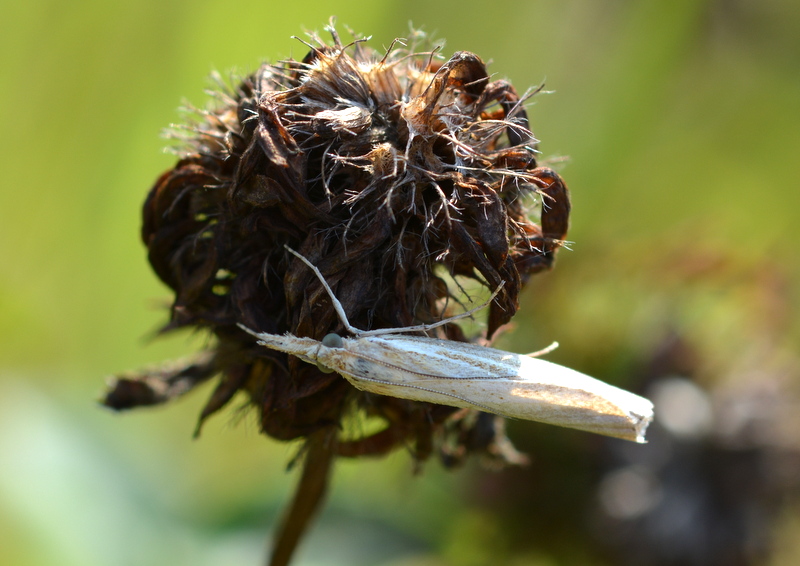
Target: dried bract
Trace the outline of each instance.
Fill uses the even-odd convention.
[[[443,276],[464,276],[492,289],[505,282],[488,315],[488,337],[516,313],[520,288],[530,275],[549,267],[568,230],[569,203],[566,186],[554,171],[536,165],[536,146],[521,98],[507,81],[491,81],[483,62],[473,53],[458,52],[445,62],[438,61],[435,50],[422,52],[398,40],[385,54],[370,50],[361,38],[346,46],[332,28],[332,43],[314,37],[304,60],[266,64],[231,89],[216,92],[217,104],[182,132],[187,147],[178,164],[159,178],[145,202],[142,234],[154,271],[176,293],[167,330],[189,326],[208,328],[216,337],[211,359],[202,367],[221,376],[200,422],[244,390],[259,412],[263,432],[282,440],[304,437],[323,428],[337,427],[351,410],[384,419],[387,428],[370,437],[337,443],[337,454],[349,456],[384,453],[399,445],[409,446],[417,459],[424,460],[438,447],[450,463],[473,451],[513,460],[497,422],[489,427],[465,410],[359,392],[338,374],[324,372],[285,354],[259,347],[237,324],[272,334],[289,333],[318,340],[341,327],[326,292],[312,273],[283,247],[289,244],[318,267],[340,300],[351,322],[360,328],[400,327],[441,320],[459,300],[460,289],[449,289]],[[137,403],[112,390],[106,402],[120,409]],[[458,326],[446,325],[439,337],[465,341]],[[525,203],[539,202],[540,222],[528,219]],[[172,379],[198,369],[172,370]]]

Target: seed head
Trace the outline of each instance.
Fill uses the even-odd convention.
[[[185,141],[180,161],[157,180],[144,205],[142,235],[154,271],[176,293],[167,330],[189,326],[209,329],[217,337],[209,355],[171,371],[160,370],[116,382],[105,402],[119,409],[159,401],[217,374],[221,378],[199,421],[226,405],[237,391],[244,391],[259,412],[262,431],[282,441],[306,436],[324,427],[337,427],[352,411],[381,418],[387,427],[370,437],[338,442],[337,453],[349,456],[384,453],[399,445],[409,446],[420,461],[437,448],[453,463],[472,451],[490,455],[497,460],[514,458],[496,417],[463,410],[357,392],[342,378],[260,346],[236,324],[274,334],[289,332],[318,340],[341,325],[321,284],[310,271],[283,247],[287,243],[319,268],[341,302],[352,324],[362,329],[406,326],[440,320],[463,294],[445,279],[461,275],[492,289],[505,282],[488,315],[487,338],[515,315],[521,286],[531,274],[549,268],[567,230],[569,202],[565,185],[554,171],[536,165],[537,149],[521,98],[506,80],[491,81],[483,62],[474,54],[460,51],[443,63],[436,49],[420,49],[421,33],[409,45],[397,39],[386,52],[374,52],[359,38],[345,46],[332,26],[330,44],[313,35],[306,58],[264,65],[230,89],[221,85],[211,110],[199,111],[193,124],[174,133]],[[442,337],[467,340],[457,325],[447,325]],[[540,223],[529,220],[524,204],[538,202]]]

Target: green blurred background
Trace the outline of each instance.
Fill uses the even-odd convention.
[[[664,328],[677,328],[701,345],[710,382],[748,345],[767,340],[767,358],[791,356],[798,337],[800,186],[800,4],[791,0],[570,1],[496,2],[419,0],[359,2],[82,1],[73,2],[5,2],[0,9],[0,98],[6,133],[0,138],[3,179],[0,207],[0,564],[26,565],[261,564],[269,530],[289,496],[296,476],[285,469],[297,448],[260,437],[253,415],[232,409],[209,421],[199,441],[190,438],[208,387],[167,408],[114,416],[94,404],[107,375],[197,350],[204,338],[186,334],[152,341],[152,334],[165,320],[169,294],[150,271],[138,236],[140,207],[153,180],[174,162],[159,132],[182,118],[176,109],[184,99],[202,105],[211,70],[253,70],[262,60],[304,56],[307,48],[289,36],[323,28],[331,14],[381,47],[407,34],[409,22],[446,41],[445,54],[469,49],[488,61],[496,77],[510,79],[520,91],[544,81],[553,94],[538,95],[529,109],[531,127],[573,191],[572,251],[561,252],[556,270],[535,280],[525,296],[522,320],[500,345],[520,351],[536,350],[557,338],[563,345],[553,358],[611,381],[657,342]],[[328,506],[298,554],[297,565],[396,565],[488,564],[501,554],[506,564],[568,564],[557,556],[510,548],[490,506],[469,498],[488,472],[475,465],[449,474],[433,461],[413,477],[409,455],[399,453],[383,460],[339,463]],[[789,509],[776,529],[786,532],[773,564],[798,564],[797,512]],[[511,437],[530,435],[551,435],[547,426],[513,422]],[[569,443],[578,433],[557,431]],[[530,481],[530,491],[549,489]]]

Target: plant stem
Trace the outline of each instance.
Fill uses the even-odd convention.
[[[288,566],[295,550],[306,529],[320,508],[325,497],[335,452],[334,447],[336,431],[332,429],[324,429],[309,436],[307,441],[302,473],[293,499],[282,520],[276,536],[275,543],[267,566]]]

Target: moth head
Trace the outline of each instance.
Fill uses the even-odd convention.
[[[323,338],[321,342],[322,346],[329,348],[343,348],[343,342],[341,336],[335,333],[329,333]],[[335,371],[330,368],[319,362],[316,363],[319,370],[324,373],[331,373]]]
[[[342,337],[335,333],[328,333],[322,340],[322,345],[329,348],[343,348],[343,342]]]

